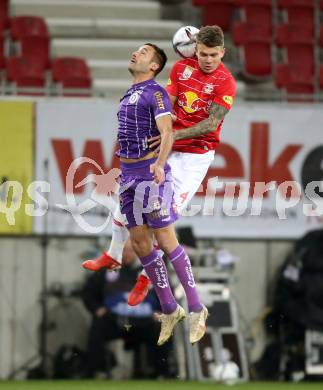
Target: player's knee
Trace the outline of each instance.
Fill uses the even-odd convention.
[[[148,255],[151,252],[152,248],[151,240],[147,240],[145,237],[139,236],[137,237],[133,237],[132,236],[131,241],[133,248],[138,256],[141,257]]]
[[[171,253],[178,245],[178,243],[173,227],[169,226],[162,228],[158,229],[158,230],[155,235],[159,246],[162,250],[164,252],[167,254]]]

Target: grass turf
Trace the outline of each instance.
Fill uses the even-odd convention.
[[[227,390],[231,387],[221,384],[190,381],[97,381],[91,381],[87,380],[81,381],[76,381],[0,381],[0,390],[104,390],[164,390],[167,388],[170,390]],[[302,383],[262,382],[252,382],[234,385],[234,390],[318,390],[323,388],[322,383]]]

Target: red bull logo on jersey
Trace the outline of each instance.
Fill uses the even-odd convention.
[[[196,93],[191,91],[187,91],[179,95],[178,101],[178,105],[183,108],[185,112],[190,113],[188,114],[193,113],[203,108],[204,105],[202,100],[200,99]]]
[[[203,90],[205,94],[206,93],[207,94],[211,94],[213,92],[214,86],[213,84],[206,84]]]

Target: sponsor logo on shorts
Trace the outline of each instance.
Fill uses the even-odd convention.
[[[161,204],[159,200],[154,200],[152,206],[153,210],[160,210],[161,206]]]
[[[169,211],[166,209],[162,209],[160,210],[151,212],[150,214],[149,212],[149,219],[152,220],[163,219],[163,221],[166,217],[166,221],[168,216],[169,218]]]

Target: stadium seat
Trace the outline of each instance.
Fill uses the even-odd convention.
[[[313,75],[307,72],[303,67],[297,66],[291,66],[288,64],[277,64],[275,70],[275,82],[278,88],[282,88],[289,94],[313,94],[314,90],[314,79]],[[292,101],[295,99],[291,98],[288,100]]]
[[[313,74],[314,72],[315,57],[314,56],[314,31],[313,27],[305,26],[294,24],[279,24],[276,29],[276,42],[278,47],[285,48],[287,57],[285,62],[290,64],[292,66],[299,64],[301,58],[302,66]]]
[[[5,19],[1,19],[0,17],[0,35],[3,35],[6,29],[6,23]]]
[[[202,7],[202,25],[218,25],[226,32],[230,30],[231,20],[232,15],[234,8],[234,0],[193,0],[192,4],[196,6]]]
[[[245,44],[249,42],[263,42],[268,44],[272,42],[272,35],[271,26],[269,27],[256,24],[253,24],[245,22],[238,22],[234,24],[232,31],[232,39],[234,44],[239,46]]]
[[[285,46],[291,44],[314,44],[314,26],[301,26],[297,24],[288,23],[285,23],[277,25],[276,30],[276,43],[280,46]]]
[[[80,58],[72,57],[61,57],[53,60],[52,67],[53,80],[57,83],[58,90],[59,94],[63,94],[65,96],[89,96],[91,93],[91,88],[92,84],[90,72],[89,68],[86,63],[84,59]]]
[[[2,21],[7,29],[8,25],[9,27],[9,0],[0,0],[0,21]]]
[[[323,47],[323,25],[321,25],[320,28],[320,46]]]
[[[272,0],[236,0],[234,3],[244,11],[244,21],[255,24],[261,24],[262,26],[271,27],[272,25]]]
[[[20,53],[22,57],[38,58],[38,60],[43,62],[44,66],[46,69],[50,68],[50,51],[49,38],[41,36],[25,36],[20,41],[21,52]]]
[[[245,76],[260,80],[272,76],[272,56],[271,45],[272,41],[271,34],[271,27],[264,27],[260,25],[251,24],[244,22],[238,22],[233,26],[232,33],[232,37],[234,44],[241,47],[241,55],[244,66],[243,72]]]
[[[307,26],[314,26],[314,20],[315,0],[278,0],[277,4],[280,9],[287,11],[288,19],[288,23],[297,24]]]
[[[12,17],[10,30],[12,39],[19,42],[20,46],[20,50],[18,52],[19,55],[25,58],[29,57],[33,58],[34,57],[43,61],[46,68],[50,68],[50,50],[49,45],[50,39],[46,23],[43,18],[39,17],[25,16]]]
[[[0,19],[0,70],[4,69],[5,67],[5,37],[6,23],[4,19]]]
[[[13,92],[18,94],[29,95],[43,95],[45,92],[45,70],[42,61],[37,61],[37,59],[26,58],[20,57],[12,57],[7,59],[7,63],[6,67],[7,71],[7,79],[12,85]]]
[[[4,38],[0,33],[0,71],[5,68],[5,64],[4,47]]]
[[[47,25],[45,21],[42,17],[32,16],[16,16],[11,18],[10,32],[13,40],[20,40],[25,37],[34,36],[49,37]]]

